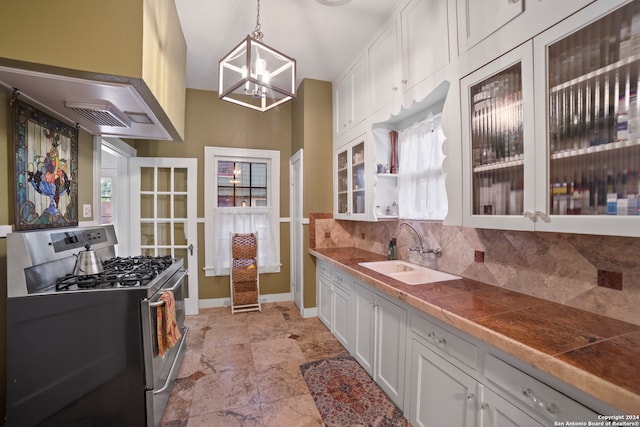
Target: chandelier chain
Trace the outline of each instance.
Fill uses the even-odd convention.
[[[257,10],[256,25],[255,29],[252,34],[253,38],[261,42],[262,42],[263,38],[263,34],[261,30],[260,17],[260,0],[257,0]]]

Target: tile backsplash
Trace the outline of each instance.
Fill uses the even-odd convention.
[[[425,247],[442,247],[443,257],[437,258],[432,254],[420,255],[407,249],[418,244],[418,237],[407,227],[400,227],[400,221],[367,222],[334,220],[330,214],[311,214],[310,219],[310,247],[355,247],[386,255],[389,241],[395,237],[398,242],[398,258],[436,269],[463,276],[497,286],[640,325],[640,238],[478,229],[443,225],[439,223],[420,221],[408,221],[421,235]],[[599,270],[622,277],[621,289],[598,285]],[[477,252],[484,252],[484,262],[477,260]]]

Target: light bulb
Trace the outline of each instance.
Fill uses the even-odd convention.
[[[266,69],[266,61],[263,59],[257,59],[255,65],[256,74],[259,79],[261,78],[261,77],[264,73]]]

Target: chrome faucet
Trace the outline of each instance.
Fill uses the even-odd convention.
[[[422,238],[413,226],[408,223],[404,222],[400,224],[401,228],[404,224],[411,229],[415,233],[419,240],[419,246],[411,247],[407,250],[410,252],[416,252],[422,255],[432,253],[438,257],[442,256],[442,250],[440,247],[434,248],[424,248]]]

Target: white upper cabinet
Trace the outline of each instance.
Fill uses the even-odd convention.
[[[472,227],[630,236],[640,236],[638,203],[640,190],[640,114],[637,97],[640,75],[640,0],[611,0],[595,2],[537,36],[530,41],[500,57],[461,80],[463,156],[463,224]]]
[[[534,211],[535,184],[535,152],[534,133],[533,74],[533,60],[532,43],[528,42],[473,73],[461,80],[463,157],[463,223],[468,227],[533,230],[535,223],[522,213]]]
[[[524,12],[524,0],[457,0],[458,20],[458,36],[459,50],[461,53],[466,51],[487,37]]]
[[[448,29],[448,2],[440,0],[412,0],[400,12],[401,45],[402,51],[402,79],[403,91],[413,88],[419,82],[448,64],[450,60],[449,56]]]
[[[361,55],[353,64],[346,73],[342,75],[335,85],[335,106],[334,110],[335,120],[334,119],[335,127],[334,131],[336,136],[340,136],[363,121],[366,117],[368,100],[367,94],[366,63]]]
[[[638,203],[640,190],[640,117],[637,98],[640,75],[640,1],[609,0],[596,2],[553,27],[534,39],[535,64],[536,137],[540,150],[536,152],[536,212],[543,212],[536,223],[536,230],[547,231],[632,236],[640,236]]]
[[[472,61],[496,57],[519,45],[594,1],[593,0],[469,0],[456,0],[457,6],[457,18],[458,50],[460,55],[474,51],[474,57]]]
[[[373,163],[371,159],[371,148],[368,142],[367,135],[364,133],[347,144],[334,150],[334,218],[339,219],[364,220],[372,220],[371,202],[373,191]]]
[[[384,27],[373,42],[368,48],[368,69],[370,81],[370,90],[372,109],[374,112],[386,106],[396,102],[399,98],[399,92],[401,85],[398,67],[399,63],[398,56],[398,47],[397,28],[395,20],[391,20]]]
[[[367,48],[369,80],[372,114],[382,110],[381,117],[397,114],[401,106],[408,108],[415,101],[419,101],[410,90],[422,81],[450,63],[448,20],[449,2],[440,0],[412,0],[404,2],[397,12],[390,17]]]

